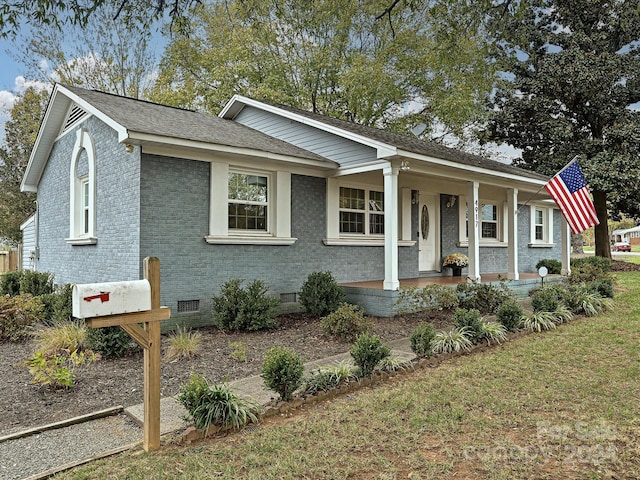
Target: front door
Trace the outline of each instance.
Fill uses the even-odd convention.
[[[419,240],[419,271],[433,271],[438,270],[436,260],[437,256],[436,254],[438,222],[438,218],[436,208],[436,196],[421,193],[419,197],[419,230],[418,234]]]

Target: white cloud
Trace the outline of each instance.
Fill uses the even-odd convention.
[[[14,81],[14,86],[12,90],[0,90],[0,140],[4,135],[4,123],[8,120],[10,111],[13,107],[18,97],[31,87],[38,91],[50,91],[52,87],[51,83],[33,80],[27,80],[22,76],[17,76]]]

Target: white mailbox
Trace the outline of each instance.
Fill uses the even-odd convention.
[[[144,280],[130,281],[72,285],[72,299],[73,305],[72,310],[73,316],[81,319],[151,310],[151,291],[149,282],[145,279]]]

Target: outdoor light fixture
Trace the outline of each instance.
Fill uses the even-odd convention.
[[[410,166],[408,161],[406,160],[402,160],[401,163],[400,170],[403,171],[408,171],[410,170]]]
[[[451,208],[455,206],[456,202],[457,199],[455,195],[451,195],[448,200],[446,206],[449,208]]]
[[[134,149],[134,145],[130,144],[126,143],[128,144],[125,144],[125,149],[127,153],[133,153]]]

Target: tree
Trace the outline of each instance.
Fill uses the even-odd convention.
[[[10,118],[5,125],[4,143],[0,149],[0,238],[4,238],[17,245],[21,240],[20,224],[35,211],[35,195],[20,192],[20,184],[34,144],[48,97],[48,91],[37,91],[31,87],[18,99],[9,113]]]
[[[287,104],[344,119],[347,110],[353,120],[363,124],[381,126],[407,132],[407,127],[422,122],[462,135],[465,125],[477,120],[494,79],[492,65],[485,61],[490,50],[482,35],[482,23],[471,20],[478,16],[468,8],[456,8],[443,1],[413,1],[394,10],[393,24],[377,18],[387,1],[362,2],[355,0],[321,0],[314,2],[299,2],[292,0],[228,0],[199,8],[182,21],[164,55],[158,80],[151,94],[152,99],[163,103],[215,112],[235,93]]]
[[[495,113],[490,123],[487,138],[504,141],[523,150],[522,158],[514,162],[519,166],[552,176],[577,155],[592,192],[600,224],[595,230],[596,256],[610,257],[607,206],[634,214],[640,213],[637,200],[640,189],[640,123],[639,112],[629,107],[640,100],[640,45],[640,1],[627,0],[576,2],[568,0],[534,0],[527,3],[523,18],[508,19],[496,33],[498,39],[498,66],[505,72],[496,92],[491,106]]]

